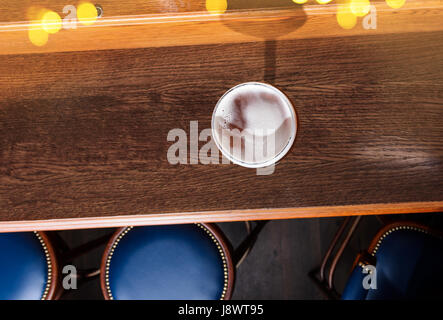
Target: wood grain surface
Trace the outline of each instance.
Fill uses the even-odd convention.
[[[443,209],[443,31],[275,41],[275,57],[266,56],[266,44],[261,42],[229,44],[15,55],[2,55],[0,64],[0,230],[47,229],[72,227],[76,222],[87,221],[95,226],[125,225],[136,216],[147,225],[151,221],[178,222],[236,220],[270,217],[265,211],[273,212],[272,218],[340,215],[339,207],[349,215],[354,207],[356,212],[381,213],[437,211]],[[294,104],[299,120],[299,129],[295,145],[271,175],[257,176],[256,171],[231,164],[201,164],[171,165],[167,159],[167,150],[173,142],[167,141],[168,132],[177,127],[189,132],[190,121],[198,121],[199,131],[209,127],[213,108],[220,96],[232,86],[245,81],[264,81],[272,83],[285,92]]]

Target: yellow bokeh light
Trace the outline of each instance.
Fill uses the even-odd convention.
[[[48,33],[40,26],[31,26],[29,30],[28,31],[28,36],[30,41],[36,46],[42,46],[46,44],[48,40]]]
[[[294,3],[299,4],[303,4],[307,2],[309,0],[292,0]]]
[[[217,15],[218,14],[223,14],[227,9],[227,0],[206,0],[206,7],[207,11],[211,14]]]
[[[318,2],[316,3],[322,4],[326,4],[332,1],[333,0],[315,0]]]
[[[386,2],[390,8],[396,9],[400,8],[405,4],[406,0],[386,0]]]
[[[59,15],[55,12],[51,11],[46,11],[43,15],[41,22],[43,30],[47,32],[48,33],[54,34],[58,32],[61,29],[62,25],[62,21]]]
[[[94,23],[97,19],[98,13],[96,7],[92,3],[86,2],[85,3],[81,3],[77,8],[77,17],[80,23],[84,25],[90,25]]]
[[[362,17],[369,13],[370,9],[370,1],[368,0],[351,0],[350,7],[351,12],[355,15],[359,17]]]
[[[336,14],[337,21],[340,26],[345,29],[351,29],[356,25],[357,21],[357,18],[351,11],[349,2],[345,4],[339,4],[337,10],[337,16]]]

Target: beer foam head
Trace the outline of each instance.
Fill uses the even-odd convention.
[[[225,156],[238,164],[250,167],[259,167],[268,165],[280,159],[289,149],[295,137],[296,127],[295,113],[291,104],[284,94],[277,89],[269,85],[260,83],[245,83],[230,89],[219,101],[214,111],[212,124],[213,136],[217,145]]]

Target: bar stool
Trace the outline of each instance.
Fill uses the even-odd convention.
[[[441,233],[419,224],[408,222],[399,222],[388,225],[381,229],[372,242],[368,250],[358,255],[354,263],[354,267],[341,298],[347,300],[426,299],[439,299],[443,298],[442,288],[443,282],[441,275],[443,268],[443,237]],[[362,272],[366,265],[375,266],[376,274],[375,273],[376,287],[367,289],[363,288],[363,280],[366,275]]]
[[[47,235],[43,232],[26,232],[22,233],[4,233],[0,234],[0,250],[1,254],[0,263],[0,300],[49,300],[55,298],[57,285],[58,275],[57,259],[54,253],[53,247]]]
[[[337,291],[334,285],[334,277],[336,268],[344,250],[354,233],[362,217],[359,216],[355,218],[347,217],[338,230],[328,250],[323,258],[321,266],[311,271],[310,276],[323,292],[331,299],[357,300],[408,299],[442,298],[443,278],[439,275],[443,269],[443,235],[440,231],[434,230],[427,226],[411,221],[395,221],[381,216],[377,219],[383,226],[372,240],[368,249],[359,253],[356,258],[346,285],[342,295]],[[376,272],[371,276],[376,282],[376,288],[366,289],[363,285],[363,280],[368,281],[367,275],[372,272],[373,267]],[[333,253],[344,234],[345,235],[335,254]],[[333,258],[328,271],[327,265],[331,257]],[[344,232],[350,223],[349,232]]]
[[[257,237],[258,233],[266,222],[262,222],[254,229],[233,254],[231,245],[216,225],[200,223],[198,224],[133,227],[121,228],[112,236],[103,255],[100,274],[102,291],[106,299],[133,300],[183,300],[203,299],[202,300],[230,299],[233,290],[235,274],[235,266],[250,250]]]

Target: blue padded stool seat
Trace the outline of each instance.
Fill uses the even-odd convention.
[[[231,257],[223,238],[214,226],[201,224],[152,226],[122,228],[113,236],[106,249],[102,261],[101,284],[105,299],[134,300],[162,300],[203,299],[212,300],[229,298],[233,282],[233,271]]]
[[[21,233],[0,233],[0,300],[28,300],[49,299],[52,282],[52,261],[45,241],[39,233],[27,232]]]
[[[363,278],[367,275],[362,273],[363,264],[356,265],[350,277],[342,295],[342,299],[351,300],[418,299],[443,298],[443,238],[431,232],[428,228],[416,225],[403,225],[397,224],[383,230],[374,240],[369,252],[375,259],[377,289],[364,289],[362,284]]]

